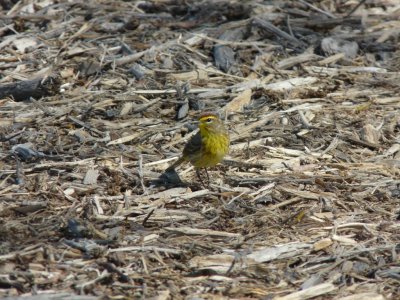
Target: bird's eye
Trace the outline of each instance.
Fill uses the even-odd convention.
[[[211,123],[212,122],[212,118],[208,118],[206,121],[207,123]]]

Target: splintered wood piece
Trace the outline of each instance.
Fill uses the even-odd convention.
[[[248,105],[250,103],[251,99],[251,89],[246,89],[248,90],[245,90],[234,98],[223,108],[227,113],[234,112],[239,112],[243,110],[244,106]]]
[[[194,257],[190,260],[189,265],[192,267],[198,269],[210,269],[215,271],[219,273],[225,273],[228,271],[234,260],[234,258],[232,255],[224,254],[215,254],[217,255],[201,256]]]
[[[171,227],[166,227],[168,228],[163,228],[167,231],[184,234],[189,235],[200,235],[209,236],[222,237],[226,237],[237,238],[242,236],[239,234],[220,231],[211,230],[207,229],[199,229],[187,227],[181,227],[177,228]]]
[[[362,132],[362,136],[363,140],[369,143],[373,144],[377,144],[379,143],[380,135],[380,130],[376,128],[370,124],[367,124],[363,127]]]
[[[323,284],[316,285],[312,287],[307,288],[307,289],[296,292],[294,292],[285,296],[281,296],[273,298],[275,300],[301,300],[310,299],[318,296],[327,294],[332,292],[338,289],[334,284],[330,283],[321,283]]]
[[[299,253],[303,253],[303,251],[309,251],[312,247],[312,245],[305,243],[291,243],[293,244],[278,245],[275,247],[271,247],[255,251],[248,255],[247,254],[247,258],[253,259],[255,261],[259,263],[263,263],[277,259],[288,258],[295,256]]]
[[[385,300],[386,298],[382,295],[377,293],[371,292],[367,292],[363,293],[359,293],[343,297],[337,299],[340,300],[356,300],[360,299],[377,300]]]
[[[304,53],[297,56],[291,57],[280,61],[276,66],[279,69],[288,69],[296,65],[312,61],[316,61],[321,59],[323,58],[315,54],[309,53]]]

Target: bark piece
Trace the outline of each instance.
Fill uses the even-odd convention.
[[[0,85],[0,99],[3,98],[10,97],[17,101],[24,101],[29,100],[31,96],[36,99],[46,96],[53,95],[59,92],[60,82],[56,77],[46,77],[44,78],[39,78],[35,79],[16,82]]]

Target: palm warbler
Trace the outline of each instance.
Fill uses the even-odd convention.
[[[196,173],[201,182],[202,182],[199,171],[200,169],[214,166],[219,163],[228,152],[229,148],[229,134],[222,121],[215,112],[204,112],[199,117],[199,131],[188,141],[183,150],[181,157],[166,170],[168,171],[174,169],[182,163],[186,161],[190,162],[196,169]],[[206,169],[207,178],[208,174]]]

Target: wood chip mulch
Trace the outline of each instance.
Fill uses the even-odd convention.
[[[400,5],[398,0],[244,1],[208,1],[178,0],[126,1],[0,0],[0,298],[37,300],[52,299],[262,299],[289,300],[312,299],[400,299]],[[192,166],[184,164],[169,177],[163,172],[180,154],[186,142],[196,131],[196,117],[204,110],[217,111],[230,129],[231,149],[224,162],[209,170],[209,186],[200,183]]]

